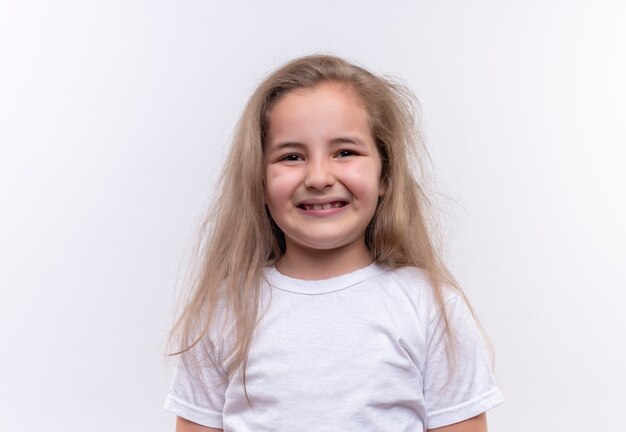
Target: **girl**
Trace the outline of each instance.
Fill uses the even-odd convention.
[[[192,287],[169,339],[179,360],[164,407],[177,415],[177,431],[425,431],[486,431],[485,411],[501,402],[473,314],[460,288],[439,257],[426,213],[428,198],[412,174],[421,142],[415,126],[415,104],[411,93],[398,84],[334,56],[316,55],[290,61],[263,81],[251,97],[236,130],[217,196],[202,230],[197,270],[188,286]]]

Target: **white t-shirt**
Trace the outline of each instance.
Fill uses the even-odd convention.
[[[269,306],[262,319],[250,350],[246,376],[246,387],[252,406],[246,400],[240,374],[236,374],[230,381],[223,380],[219,366],[203,368],[202,379],[193,378],[180,363],[176,368],[164,408],[175,414],[199,424],[235,432],[290,431],[420,431],[452,424],[476,416],[502,402],[502,395],[496,384],[476,325],[464,301],[451,290],[445,293],[446,309],[457,340],[456,373],[451,376],[445,349],[443,324],[425,273],[419,269],[408,267],[391,270],[377,263],[353,272],[326,280],[310,281],[294,279],[281,274],[274,268],[267,269],[263,292]],[[222,350],[227,340],[216,341],[215,350]]]

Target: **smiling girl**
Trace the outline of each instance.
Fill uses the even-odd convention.
[[[461,289],[443,263],[433,241],[427,214],[428,199],[412,173],[413,157],[419,153],[421,143],[415,125],[413,96],[404,87],[336,57],[317,55],[293,60],[272,74],[254,91],[237,128],[214,208],[203,226],[198,266],[170,338],[179,359],[164,407],[177,415],[177,431],[420,431],[431,430],[472,432],[487,430],[485,412],[503,400],[495,383],[473,313]]]

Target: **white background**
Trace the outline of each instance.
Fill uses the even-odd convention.
[[[292,57],[321,51],[338,54],[380,73],[401,77],[421,99],[424,127],[441,191],[449,197],[443,202],[449,264],[471,298],[496,349],[496,375],[507,400],[488,415],[491,431],[622,431],[626,381],[625,328],[626,146],[626,12],[620,1],[331,1],[301,2],[119,1],[5,1],[0,4],[0,337],[0,429],[27,431],[173,431],[174,417],[161,408],[170,376],[162,355],[175,294],[196,223],[202,213],[235,122],[248,96],[264,75]]]

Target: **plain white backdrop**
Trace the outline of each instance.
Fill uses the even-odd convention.
[[[450,266],[473,301],[496,350],[496,374],[506,401],[488,414],[492,432],[622,430],[625,397],[626,261],[626,107],[625,8],[620,1],[319,1],[315,2],[107,1],[13,1],[0,3],[0,342],[0,429],[27,431],[174,431],[174,417],[162,409],[170,373],[163,358],[164,342],[172,317],[174,299],[196,224],[206,205],[234,125],[246,99],[263,76],[290,58],[315,52],[336,53],[380,73],[401,78],[421,100],[424,127],[440,190],[448,196],[443,206]]]

